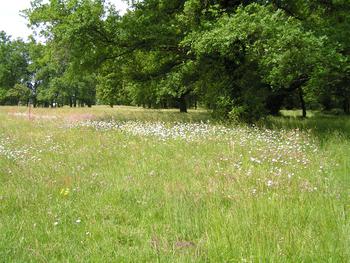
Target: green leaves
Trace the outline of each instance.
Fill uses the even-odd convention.
[[[284,4],[278,6],[274,5],[263,5],[256,3],[238,7],[231,15],[224,14],[209,27],[194,31],[185,38],[181,44],[190,49],[196,56],[198,60],[215,65],[223,64],[226,70],[226,74],[231,77],[231,84],[225,88],[232,100],[239,104],[246,103],[244,94],[248,94],[253,85],[260,89],[267,84],[273,93],[292,92],[301,85],[308,85],[307,91],[312,90],[316,94],[315,89],[322,90],[330,83],[319,81],[345,67],[344,60],[339,44],[332,41],[333,35],[325,35],[326,32],[331,32],[327,28],[327,19],[322,18],[314,19],[319,13],[315,11],[312,18],[303,21],[294,13],[294,8],[298,8],[299,13],[304,15],[311,12],[311,7],[305,6],[298,2],[294,5]],[[245,75],[250,76],[249,71],[255,71],[260,78],[255,80],[260,81],[262,85],[250,84],[243,80]],[[316,29],[315,22],[324,21],[322,30]],[[258,65],[257,69],[246,66],[252,63]],[[252,105],[245,108],[249,111],[253,109]],[[240,75],[241,68],[245,70],[244,75]],[[215,77],[208,81],[216,81]],[[339,77],[345,75],[340,72]],[[211,72],[216,70],[212,67]]]
[[[28,73],[27,68],[29,61],[28,54],[28,50],[26,45],[23,41],[19,40],[12,40],[4,32],[0,32],[0,90],[3,90],[0,93],[0,103],[3,103],[7,101],[13,103],[18,103],[19,98],[20,96],[11,96],[18,91],[13,90],[16,84],[25,84],[28,80]]]
[[[31,8],[25,11],[31,26],[46,38],[45,44],[29,43],[26,51],[20,51],[21,43],[1,44],[0,55],[7,62],[0,65],[0,79],[7,90],[17,83],[29,82],[32,93],[42,98],[45,103],[59,99],[63,105],[75,101],[90,104],[94,102],[96,89],[99,103],[131,103],[153,107],[164,107],[200,103],[225,115],[234,107],[238,113],[253,119],[261,112],[277,113],[284,102],[295,107],[296,90],[317,104],[320,94],[328,94],[338,107],[347,96],[349,68],[349,57],[350,7],[347,1],[273,1],[251,0],[247,1],[151,0],[137,1],[124,16],[120,16],[113,6],[102,0],[51,0],[47,2],[34,0]],[[6,35],[1,35],[2,43],[7,43]]]

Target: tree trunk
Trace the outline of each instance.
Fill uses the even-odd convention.
[[[36,108],[37,106],[37,101],[36,97],[32,97],[34,98],[32,100],[33,108]]]
[[[300,101],[301,102],[302,112],[302,117],[305,118],[306,116],[306,107],[303,95],[303,91],[301,87],[298,88]]]
[[[302,86],[306,83],[308,82],[309,78],[307,75],[302,75],[300,76],[290,84],[289,88],[283,90],[286,94],[289,92],[298,91],[298,93],[302,109],[302,115],[305,119],[306,115],[306,105],[304,100]]]
[[[346,97],[345,95],[343,103],[343,109],[345,114],[350,114],[350,97]]]
[[[271,94],[271,95],[267,97],[266,102],[266,107],[271,115],[278,115],[285,99],[286,95],[284,92],[282,92],[280,93]]]
[[[179,108],[181,113],[187,113],[187,107],[185,95],[183,95],[179,98],[178,103],[179,101]]]

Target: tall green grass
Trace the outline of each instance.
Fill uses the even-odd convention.
[[[235,136],[212,137],[191,141],[177,139],[161,140],[151,136],[137,136],[115,130],[102,131],[86,127],[68,128],[64,125],[71,115],[90,114],[100,119],[160,121],[171,123],[175,121],[196,122],[210,119],[204,111],[185,115],[172,111],[156,111],[133,108],[120,108],[112,109],[101,107],[74,110],[66,109],[35,110],[34,114],[60,116],[53,120],[38,119],[32,120],[7,114],[26,110],[25,108],[0,108],[0,262],[346,262],[350,260],[349,182],[350,170],[350,140],[345,133],[350,121],[345,118],[329,118],[329,130],[315,118],[306,120],[277,118],[265,123],[274,129],[315,128],[317,132],[311,132],[311,137],[303,132],[288,131],[265,137],[289,136],[290,143],[294,143],[293,136],[306,137],[305,142],[310,143],[310,148],[306,147],[301,156],[294,156],[294,152],[283,154],[287,146],[279,137],[273,147],[281,147],[281,160],[308,158],[308,162],[279,165],[260,164],[251,159],[274,156],[269,142],[260,137],[258,130],[251,128],[238,128],[242,132]],[[262,129],[261,136],[269,133]],[[345,132],[333,132],[339,128]]]

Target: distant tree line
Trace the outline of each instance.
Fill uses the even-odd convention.
[[[26,104],[30,102],[37,106],[90,106],[96,104],[107,104],[111,106],[118,104],[137,105],[152,108],[178,107],[184,113],[190,107],[204,106],[212,110],[214,115],[220,118],[254,121],[268,114],[278,114],[281,108],[302,108],[304,117],[307,109],[341,109],[344,113],[350,114],[350,2],[346,0],[156,0],[131,1],[129,11],[121,17],[113,4],[103,0],[51,0],[47,3],[40,0],[33,0],[29,9],[23,11],[31,27],[44,40],[40,44],[33,38],[26,42],[12,39],[2,31],[0,35],[0,104]]]

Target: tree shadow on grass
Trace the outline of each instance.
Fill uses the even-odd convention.
[[[311,130],[314,135],[321,139],[326,139],[330,136],[337,134],[345,137],[350,140],[350,116],[346,115],[339,115],[339,116],[317,112],[313,112],[311,116],[307,118],[303,118],[296,116],[287,116],[269,117],[262,123],[265,127],[273,129],[290,129]]]

